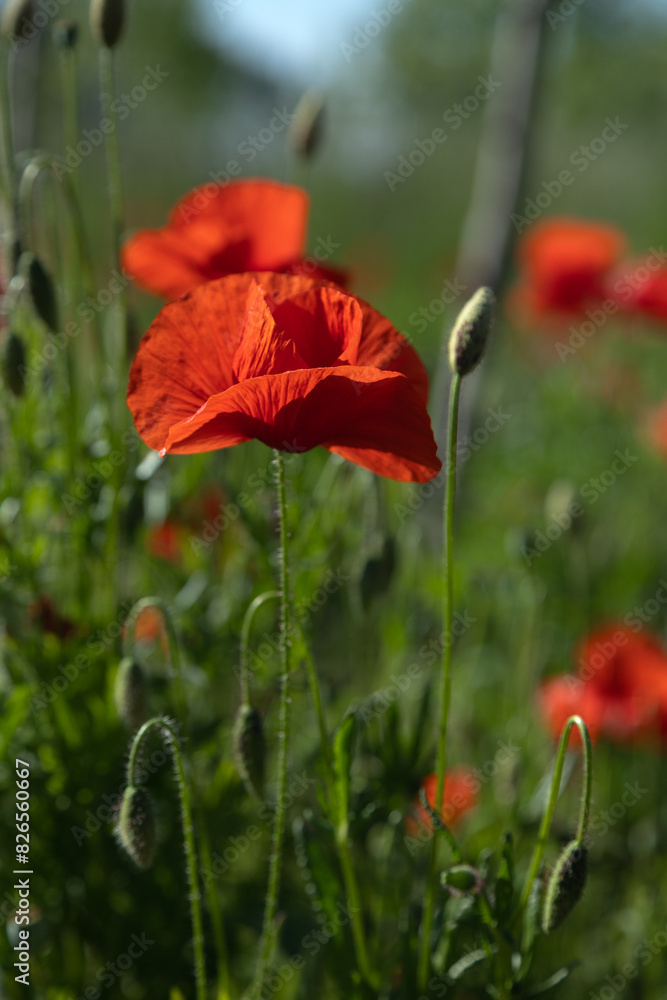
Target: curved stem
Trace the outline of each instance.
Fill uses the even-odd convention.
[[[592,750],[589,732],[585,723],[580,716],[571,716],[567,721],[560,739],[547,807],[539,831],[538,838],[520,900],[519,912],[523,912],[528,900],[533,882],[537,878],[543,859],[553,816],[559,795],[563,768],[570,733],[573,726],[577,726],[581,735],[584,751],[584,789],[576,840],[581,845],[586,837],[590,813],[592,790]]]
[[[201,904],[201,896],[198,881],[198,868],[192,817],[191,801],[185,773],[183,757],[179,744],[179,737],[174,723],[164,717],[156,717],[146,722],[139,730],[133,740],[128,765],[128,784],[134,785],[138,753],[143,740],[150,731],[158,729],[165,744],[173,756],[176,778],[179,794],[186,861],[186,872],[189,889],[195,965],[196,991],[197,1000],[206,1000],[206,986],[204,956],[204,943]]]
[[[435,808],[438,815],[442,813],[446,767],[446,748],[447,728],[451,695],[452,626],[453,606],[453,523],[456,486],[456,449],[458,429],[458,415],[461,381],[461,376],[455,372],[451,378],[446,462],[447,484],[444,511],[443,574],[444,582],[443,605],[443,642],[437,766],[437,784]],[[430,966],[430,940],[433,921],[436,889],[437,836],[431,839],[429,863],[418,967],[418,983],[420,991],[426,987]]]
[[[285,825],[285,810],[289,732],[289,687],[290,653],[289,637],[290,627],[290,608],[288,584],[289,572],[287,542],[287,514],[284,460],[281,452],[274,450],[274,459],[279,521],[279,585],[281,600],[280,640],[281,678],[277,801],[273,824],[271,856],[260,951],[256,982],[261,990],[272,959],[275,942],[275,919],[277,907]]]
[[[123,644],[125,655],[133,655],[136,639],[136,627],[138,619],[143,611],[149,608],[157,609],[161,614],[168,643],[168,659],[176,680],[176,697],[178,712],[181,719],[185,720],[187,716],[187,705],[183,681],[182,661],[176,631],[171,612],[167,605],[159,596],[149,596],[136,602],[130,611],[126,621],[126,633]]]
[[[258,596],[251,602],[246,611],[243,621],[241,630],[239,662],[239,678],[243,704],[249,703],[249,673],[247,664],[250,630],[257,611],[267,600],[280,597],[280,591],[272,590]]]

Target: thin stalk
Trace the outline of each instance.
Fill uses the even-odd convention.
[[[543,860],[552,820],[559,796],[562,774],[570,732],[573,726],[577,726],[580,732],[584,751],[584,785],[576,839],[579,845],[583,844],[586,837],[590,815],[592,792],[592,746],[587,726],[580,716],[571,716],[567,721],[560,740],[548,803],[539,832],[538,838],[520,900],[519,912],[523,912],[527,903],[533,883],[537,877]]]
[[[362,914],[361,897],[352,860],[347,834],[347,823],[344,828],[337,827],[335,840],[344,880],[346,894],[359,970],[362,976],[373,988],[378,989],[380,982],[371,965],[366,948]],[[336,802],[336,783],[333,756],[328,736],[319,683],[313,659],[301,629],[300,629],[308,679],[318,721],[321,748],[325,767],[325,783],[328,800],[333,807]]]
[[[192,817],[191,802],[178,735],[175,725],[164,717],[157,717],[148,721],[139,729],[132,743],[128,765],[128,784],[134,785],[137,760],[140,746],[146,735],[154,729],[158,729],[165,744],[173,755],[175,771],[181,809],[181,818],[186,860],[186,872],[188,880],[194,951],[196,990],[197,1000],[206,1000],[206,986],[204,956],[204,942],[200,891],[198,881],[198,868]]]
[[[13,53],[10,40],[3,40],[2,63],[2,69],[0,73],[0,108],[2,143],[2,168],[0,179],[2,193],[11,217],[14,211],[15,185],[14,145],[12,129],[12,115],[10,81],[13,76],[14,64]]]
[[[213,938],[218,959],[217,991],[216,996],[217,1000],[229,1000],[229,980],[228,961],[222,916],[219,900],[213,884],[213,879],[209,878],[205,880],[205,889],[213,933]],[[212,871],[212,859],[208,835],[200,816],[200,835],[199,840],[204,870]]]
[[[243,621],[241,631],[239,662],[239,677],[242,701],[245,705],[249,703],[249,672],[247,664],[250,632],[256,611],[269,599],[277,598],[281,596],[279,591],[273,590],[264,593],[255,598],[247,608]]]
[[[443,642],[437,766],[437,785],[435,809],[438,814],[442,813],[446,767],[446,741],[451,692],[451,679],[453,596],[453,523],[456,486],[456,453],[461,376],[456,372],[451,377],[446,458],[447,481],[444,510],[443,574],[444,583],[443,602]],[[429,866],[418,965],[418,983],[420,991],[425,989],[430,968],[430,941],[433,922],[436,888],[437,836],[431,839]]]
[[[287,514],[284,459],[280,451],[274,449],[274,460],[279,522],[279,587],[281,599],[280,639],[281,678],[277,802],[274,816],[268,885],[256,982],[259,988],[263,986],[273,955],[275,940],[275,919],[277,907],[285,827],[285,809],[290,715],[289,710],[290,634],[290,607],[288,586],[289,572],[287,540]]]

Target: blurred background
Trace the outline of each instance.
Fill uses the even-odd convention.
[[[167,75],[122,121],[120,135],[128,230],[163,224],[172,205],[187,190],[240,164],[242,177],[265,176],[306,185],[312,198],[309,250],[323,248],[352,273],[351,285],[411,339],[433,376],[432,415],[440,442],[446,378],[442,363],[443,333],[489,266],[502,293],[514,284],[517,227],[508,220],[568,168],[576,175],[542,212],[610,222],[626,232],[629,257],[643,257],[667,237],[667,71],[667,1],[561,0],[513,35],[505,60],[513,79],[492,76],[505,28],[522,4],[495,0],[284,0],[143,0],[130,4],[129,28],[117,54],[118,90],[129,94],[152,67]],[[539,680],[574,668],[577,645],[591,630],[625,616],[654,595],[666,568],[665,458],[647,433],[648,413],[666,397],[667,349],[664,329],[639,318],[610,324],[571,358],[559,359],[552,334],[517,321],[509,294],[501,298],[499,327],[488,359],[465,390],[463,432],[472,434],[496,413],[506,415],[462,460],[456,568],[457,605],[476,619],[456,645],[451,763],[493,762],[501,739],[520,749],[482,785],[477,810],[467,821],[471,858],[511,826],[526,858],[541,814],[540,779],[553,757],[553,742],[535,706]],[[76,838],[99,802],[122,787],[126,738],[110,705],[120,643],[112,640],[68,695],[43,712],[30,712],[29,699],[107,618],[36,634],[22,624],[37,589],[58,597],[62,615],[75,617],[71,580],[46,557],[50,499],[39,476],[25,490],[35,532],[30,583],[1,583],[9,653],[2,680],[5,703],[4,746],[29,748],[41,767],[37,858],[43,949],[30,991],[3,975],[0,996],[74,1000],[135,930],[161,942],[104,993],[109,997],[166,997],[174,985],[190,996],[188,930],[181,876],[171,861],[181,850],[171,779],[165,768],[151,786],[159,805],[161,848],[154,872],[136,874],[111,838],[110,826]],[[188,541],[209,514],[190,499],[213,483],[229,501],[267,457],[256,442],[232,453],[167,462],[134,485],[140,515],[126,525],[127,601],[157,592],[176,609],[183,638],[190,696],[194,777],[213,852],[252,818],[229,757],[229,729],[238,698],[233,673],[243,612],[252,598],[271,585],[273,534],[271,497],[263,495],[216,544],[199,553]],[[312,593],[329,567],[342,568],[349,580],[312,619],[311,634],[332,721],[406,667],[422,644],[439,635],[440,488],[427,497],[346,466],[329,480],[324,455],[291,466],[298,599]],[[597,837],[587,895],[559,936],[542,943],[537,961],[542,979],[572,959],[582,963],[558,996],[595,998],[629,961],[639,971],[622,985],[627,998],[664,1000],[667,969],[664,947],[645,965],[635,951],[667,924],[665,772],[660,751],[600,745],[596,759],[595,816],[619,800],[626,783],[646,782],[647,792]],[[382,827],[409,809],[421,778],[434,768],[428,677],[393,711],[380,714],[361,741],[354,782],[359,816],[358,838],[382,872],[388,856]],[[18,146],[66,155],[54,47],[48,29],[17,55]],[[493,101],[510,92],[510,114],[527,102],[525,160],[498,224],[475,228],[471,214],[508,165],[479,155]],[[236,981],[250,977],[265,875],[266,843],[249,854],[216,889],[234,922],[226,931]],[[636,466],[585,507],[583,518],[540,558],[525,559],[526,547],[565,501],[608,468],[618,448],[637,456]],[[326,115],[321,145],[307,168],[292,154],[283,124],[306,89],[324,95]],[[57,14],[78,21],[82,131],[100,122],[96,64],[84,0],[60,0]],[[108,244],[103,150],[97,147],[78,170],[89,236],[101,248]],[[284,893],[290,916],[284,950],[290,955],[314,920],[298,866],[292,857]],[[316,755],[315,726],[304,683],[296,686],[294,707],[305,721],[294,739],[294,766]],[[566,840],[576,821],[580,774],[577,768],[558,811],[557,836]],[[172,710],[158,643],[146,653],[158,710]],[[161,305],[158,300],[132,289],[135,344]],[[274,734],[277,666],[269,666],[259,700]],[[338,997],[317,961],[300,989]],[[416,726],[423,726],[417,755],[387,757],[386,740],[410,743]],[[12,694],[18,646],[33,673],[23,695]],[[584,154],[611,119],[618,134],[600,153]],[[393,863],[397,885],[411,885],[411,861],[407,852]],[[108,261],[102,248],[95,259],[99,288],[107,284]],[[649,629],[664,638],[667,616],[660,606]],[[259,616],[258,633],[273,628],[273,608]],[[524,77],[534,46],[538,50],[536,78]],[[503,252],[483,261],[485,242]],[[464,237],[473,231],[478,257]],[[3,969],[11,951],[2,939]]]

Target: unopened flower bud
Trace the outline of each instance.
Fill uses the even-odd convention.
[[[144,789],[128,785],[123,795],[116,832],[120,842],[137,866],[144,869],[150,867],[155,851],[156,841],[154,815],[150,798]]]
[[[478,895],[483,886],[483,882],[480,872],[472,866],[465,864],[460,864],[451,867],[441,874],[441,883],[444,888],[448,889],[451,894],[455,896],[461,896],[469,894]]]
[[[249,792],[260,799],[263,797],[265,772],[265,742],[262,719],[258,710],[249,704],[242,704],[239,708],[235,719],[232,736],[234,757],[237,769]]]
[[[54,25],[53,32],[53,37],[55,45],[59,48],[65,50],[73,49],[76,45],[78,38],[78,26],[74,21],[68,20],[60,20]]]
[[[321,94],[309,90],[302,97],[298,103],[289,127],[288,136],[289,142],[296,154],[306,160],[310,159],[314,155],[321,143],[323,132],[323,127],[325,112],[324,100]]]
[[[131,732],[136,732],[148,718],[148,705],[147,686],[144,672],[140,664],[131,657],[124,657],[119,665],[114,686],[114,701],[120,719]]]
[[[116,45],[122,34],[125,23],[125,0],[91,0],[90,11],[90,22],[93,35],[100,45],[112,48]]]
[[[562,852],[551,875],[547,886],[542,919],[542,929],[546,935],[559,926],[569,914],[581,896],[586,882],[588,866],[588,857],[587,848],[576,841],[572,841]]]
[[[21,337],[14,332],[10,332],[5,340],[3,356],[3,367],[5,379],[9,389],[14,396],[18,397],[22,396],[25,388],[25,365],[26,359],[25,346]]]
[[[3,34],[11,39],[20,39],[27,41],[37,32],[33,23],[34,7],[33,0],[8,0],[2,12],[1,29]]]
[[[449,342],[449,360],[452,371],[462,376],[466,375],[472,371],[480,361],[484,353],[491,329],[495,299],[493,292],[488,287],[481,287],[469,300],[460,312],[454,324]]]
[[[27,282],[30,296],[35,311],[51,332],[58,332],[58,315],[55,291],[51,278],[46,270],[37,257],[28,251],[22,254],[18,267],[19,273],[24,276]]]

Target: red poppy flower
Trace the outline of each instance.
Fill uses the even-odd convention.
[[[167,299],[174,299],[204,283],[230,274],[251,271],[292,271],[298,274],[344,283],[346,275],[331,268],[324,268],[315,258],[303,260],[309,205],[308,195],[302,189],[268,180],[238,180],[222,186],[212,182],[194,189],[179,202],[172,211],[167,225],[160,229],[139,231],[124,246],[122,256],[123,267],[143,288]]]
[[[473,771],[469,767],[461,766],[448,770],[445,777],[443,804],[441,815],[446,825],[451,827],[457,824],[463,816],[477,804],[477,791],[478,783]],[[422,785],[429,805],[435,810],[437,793],[437,775],[433,773],[424,778]],[[418,800],[417,807],[417,812],[420,823],[431,829],[432,825],[428,812]]]
[[[613,226],[567,218],[552,218],[533,224],[519,245],[520,282],[514,293],[516,304],[533,315],[562,314],[567,318],[583,312],[587,306],[602,302],[609,297],[608,280],[611,269],[618,260],[625,245],[623,234]]]
[[[625,263],[615,271],[611,283],[614,297],[621,309],[629,313],[642,314],[648,317],[662,322],[667,321],[667,267],[660,264],[656,256],[649,256],[641,260]]]
[[[667,400],[664,400],[661,404],[651,409],[648,414],[646,424],[646,429],[650,443],[660,452],[667,457]]]
[[[633,743],[657,737],[667,743],[667,656],[658,641],[649,634],[636,632],[623,625],[612,625],[593,634],[585,642],[577,659],[580,666],[579,676],[561,676],[546,681],[539,691],[539,704],[548,727],[555,737],[559,736],[568,717],[573,714],[581,714],[594,740],[602,736],[618,742]]]
[[[183,454],[216,450],[255,439],[281,451],[300,452],[322,446],[374,472],[403,481],[428,481],[441,469],[426,407],[427,377],[420,359],[405,339],[370,305],[330,284],[294,276],[266,273],[233,275],[208,284],[163,308],[143,339],[129,375],[128,402],[139,434],[152,449]]]
[[[173,519],[168,519],[160,525],[149,529],[146,536],[146,548],[151,555],[176,564],[180,563],[182,556],[182,547],[184,539],[184,527]]]

